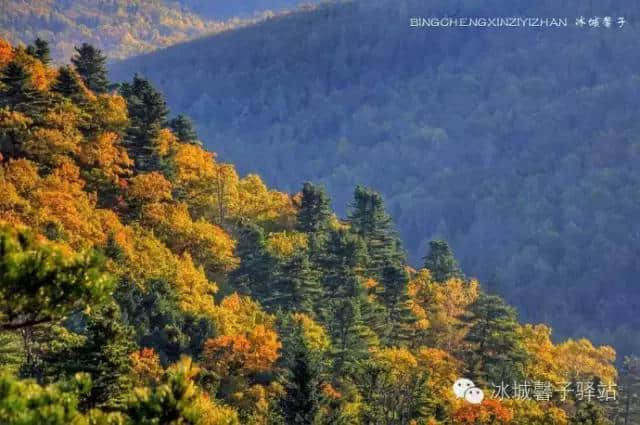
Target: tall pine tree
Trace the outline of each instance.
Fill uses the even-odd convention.
[[[47,64],[51,61],[50,53],[50,49],[48,43],[48,42],[38,37],[34,42],[34,44],[27,47],[27,53],[36,58],[40,60],[42,63]]]
[[[84,42],[80,47],[75,47],[76,54],[70,59],[74,65],[75,69],[81,77],[88,88],[97,94],[104,93],[108,90],[109,84],[106,63],[107,58],[100,50]]]
[[[198,137],[194,125],[193,121],[188,117],[184,115],[179,115],[169,121],[169,126],[178,139],[182,142],[194,143],[198,142]]]
[[[470,326],[464,340],[467,347],[461,356],[465,361],[467,368],[467,374],[476,384],[489,385],[523,380],[524,364],[527,359],[527,354],[517,330],[518,324],[515,310],[505,304],[502,298],[493,295],[481,294],[475,302],[470,305],[468,310],[463,316],[463,321]]]
[[[413,325],[416,319],[411,310],[408,290],[409,276],[404,266],[393,262],[388,262],[382,270],[381,283],[384,289],[380,295],[387,310],[387,326],[390,331],[388,342],[393,345],[406,344],[413,338]]]
[[[135,75],[132,82],[121,84],[120,92],[127,102],[130,121],[130,125],[127,131],[126,145],[130,156],[134,159],[137,171],[151,171],[160,169],[160,159],[155,150],[155,141],[166,120],[168,113],[168,109],[162,93],[155,89],[147,79]]]
[[[39,92],[34,86],[31,79],[31,75],[23,65],[15,61],[10,61],[2,71],[0,79],[0,106],[8,106],[20,112],[27,113],[30,115],[37,113],[37,102],[41,97]]]
[[[303,184],[301,203],[297,218],[297,222],[296,226],[298,231],[309,233],[314,233],[326,231],[329,227],[330,220],[332,215],[330,204],[330,200],[324,188],[313,184],[309,182]]]
[[[51,91],[71,99],[75,102],[79,102],[85,99],[83,88],[78,78],[71,68],[67,66],[64,66],[59,69],[58,75],[51,87]]]
[[[441,283],[446,281],[451,278],[462,278],[463,274],[451,249],[447,242],[443,240],[434,240],[429,243],[429,253],[424,257],[425,263],[425,268],[431,271],[431,274],[434,280]]]
[[[354,199],[350,206],[349,219],[352,231],[362,237],[366,244],[369,258],[369,274],[377,279],[381,277],[382,270],[388,262],[404,263],[406,259],[391,218],[385,209],[383,200],[381,195],[373,190],[362,186],[356,186],[354,193]]]

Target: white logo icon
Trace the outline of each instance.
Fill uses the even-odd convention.
[[[453,391],[457,398],[463,398],[465,397],[465,393],[468,389],[473,388],[476,386],[474,384],[471,380],[463,378],[459,378],[454,384],[453,387]]]
[[[481,404],[484,398],[484,393],[481,389],[474,387],[467,390],[464,397],[466,401],[472,404]]]
[[[453,392],[457,398],[464,398],[468,402],[474,404],[481,404],[484,398],[484,393],[481,389],[476,387],[474,383],[470,380],[465,378],[461,378],[456,380],[453,386]]]

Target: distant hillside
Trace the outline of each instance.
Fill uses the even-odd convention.
[[[158,0],[138,0],[134,1],[114,0],[100,0],[96,1],[80,0],[38,0],[32,1],[0,0],[0,36],[13,42],[28,44],[38,37],[45,39],[51,44],[53,58],[59,60],[68,59],[73,53],[73,47],[84,42],[91,43],[109,54],[111,58],[122,58],[189,40],[205,34],[209,34],[243,24],[237,20],[224,23],[221,19],[241,15],[250,15],[247,8],[219,8],[210,3],[207,8],[202,8],[207,18],[189,10],[189,4],[200,7],[196,1],[177,2]],[[282,2],[278,2],[276,10],[280,8]],[[261,6],[260,11],[269,9]]]
[[[315,0],[245,0],[241,1],[219,0],[174,0],[173,2],[189,9],[202,16],[214,19],[226,19],[236,17],[247,17],[267,11],[279,11],[285,9],[291,9],[304,4],[319,3]],[[171,0],[166,1],[171,5]]]
[[[640,285],[640,121],[638,29],[639,3],[606,1],[591,9],[579,1],[501,2],[404,0],[396,3],[378,0],[324,6],[317,10],[274,19],[247,28],[177,46],[114,65],[111,76],[121,80],[136,71],[148,76],[162,89],[174,110],[191,115],[198,122],[201,139],[224,159],[235,162],[242,172],[257,171],[276,187],[295,191],[305,179],[324,182],[338,207],[347,204],[354,184],[367,184],[383,192],[415,265],[420,265],[428,241],[436,236],[450,240],[467,273],[478,276],[517,305],[525,319],[550,320],[561,335],[589,335],[602,342],[615,342],[623,352],[640,351]],[[569,18],[569,28],[417,29],[409,26],[411,16],[557,16]],[[623,14],[628,24],[621,28],[575,28],[577,16],[602,16]]]

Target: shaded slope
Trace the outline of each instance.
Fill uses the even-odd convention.
[[[485,2],[481,8],[476,2],[410,1],[395,2],[378,1],[338,4],[274,19],[255,26],[196,41],[114,65],[112,77],[119,79],[137,71],[150,77],[165,92],[173,109],[194,116],[205,144],[244,171],[258,171],[271,184],[287,190],[297,189],[306,178],[325,183],[339,208],[346,204],[354,184],[369,184],[384,193],[414,262],[419,264],[428,240],[438,236],[450,240],[466,271],[492,283],[492,287],[517,304],[525,319],[550,320],[562,335],[590,335],[600,341],[614,342],[623,351],[640,350],[637,314],[640,296],[637,280],[640,252],[640,165],[638,78],[637,29],[630,23],[622,29],[576,29],[572,23],[577,16],[624,15],[628,23],[640,19],[640,7],[632,2],[605,2],[592,9],[577,2]],[[570,28],[417,29],[409,27],[409,17],[455,15],[466,16],[567,16]]]

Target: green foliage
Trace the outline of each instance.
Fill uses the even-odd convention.
[[[296,226],[298,231],[309,233],[316,233],[328,230],[329,222],[331,217],[330,200],[324,188],[307,182],[303,185],[300,209],[298,213]]]
[[[391,218],[385,210],[384,202],[380,194],[368,188],[357,186],[354,192],[354,200],[350,207],[349,220],[352,231],[363,238],[366,244],[369,261],[368,267],[370,275],[375,278],[381,278],[383,267],[390,262],[404,263],[406,260],[399,239],[396,234]]]
[[[5,425],[124,425],[124,419],[119,413],[106,413],[95,410],[83,414],[79,409],[79,396],[87,392],[92,384],[87,374],[78,374],[69,381],[50,385],[43,387],[31,381],[21,381],[7,375],[0,376],[0,422]]]
[[[106,57],[100,50],[84,42],[80,47],[75,47],[76,55],[70,59],[76,70],[83,80],[89,89],[96,93],[103,93],[107,91],[109,83],[107,75],[106,62]]]
[[[213,36],[112,65],[114,79],[121,80],[141,71],[161,88],[171,106],[195,119],[202,142],[236,164],[241,172],[256,171],[270,184],[292,192],[305,179],[324,185],[342,216],[357,184],[373,187],[383,195],[414,267],[419,266],[431,239],[449,240],[466,273],[490,284],[518,308],[525,321],[550,320],[559,337],[589,336],[601,343],[612,343],[627,353],[640,351],[640,323],[631,300],[640,298],[639,286],[630,284],[640,272],[637,256],[637,231],[640,147],[638,143],[640,99],[624,95],[640,88],[633,72],[639,65],[635,42],[639,37],[640,5],[636,2],[598,1],[598,11],[587,2],[544,0],[532,2],[490,0],[480,3],[472,1],[373,0],[330,3],[315,9],[279,17],[226,34]],[[487,11],[499,11],[500,16],[568,16],[569,26],[558,30],[492,31],[437,30],[409,26],[412,16],[484,16]],[[615,31],[578,30],[571,20],[579,16],[597,16],[622,7],[628,25]],[[189,0],[206,10],[212,2]],[[588,306],[599,305],[597,314]]]
[[[406,344],[411,341],[414,335],[414,330],[412,326],[415,322],[415,318],[410,308],[410,302],[408,292],[409,275],[402,264],[397,264],[389,263],[382,269],[381,282],[383,290],[380,296],[387,310],[387,316],[388,324],[390,329],[389,336],[391,342],[397,344]]]
[[[26,328],[40,324],[59,320],[72,311],[98,304],[108,295],[113,286],[113,280],[101,271],[102,259],[93,252],[70,255],[51,243],[37,242],[28,231],[12,231],[5,229],[0,229],[0,330],[8,330]]]
[[[124,406],[124,398],[131,389],[133,384],[130,380],[130,372],[131,366],[129,356],[135,349],[132,329],[122,323],[117,305],[108,305],[88,316],[82,333],[85,334],[84,342],[77,346],[60,346],[59,351],[48,354],[48,361],[57,376],[73,376],[77,373],[83,372],[90,375],[92,382],[90,389],[81,399],[81,405],[84,409],[91,408],[106,408],[111,410]]]
[[[29,45],[26,52],[35,57],[43,63],[45,64],[49,63],[51,59],[50,54],[50,50],[48,42],[38,37],[35,41],[33,45]]]
[[[21,343],[20,336],[17,332],[2,332],[0,335],[0,374],[7,373],[11,373],[15,374],[23,360],[23,348]]]
[[[322,405],[327,403],[322,394],[322,386],[326,372],[326,362],[323,358],[324,352],[313,350],[305,340],[302,330],[297,326],[286,325],[282,328],[288,333],[284,333],[282,362],[286,369],[284,380],[285,393],[281,399],[281,408],[286,424],[301,424],[314,425],[320,423],[322,416]]]
[[[82,100],[84,94],[83,91],[83,87],[70,67],[64,66],[59,69],[58,75],[51,87],[51,91],[76,101]]]
[[[19,111],[25,112],[29,108],[33,108],[35,100],[39,98],[39,94],[33,85],[30,74],[21,63],[12,61],[3,69],[0,75],[0,88],[2,89],[0,97],[0,106],[9,106]]]
[[[165,280],[157,280],[148,283],[148,287],[144,290],[135,285],[125,284],[120,286],[115,296],[123,312],[123,321],[135,330],[137,343],[141,347],[149,347],[154,349],[164,365],[178,361],[182,355],[187,355],[197,358],[202,350],[203,343],[213,335],[212,322],[206,318],[182,311],[179,305],[179,300],[175,292]]]
[[[200,395],[193,381],[193,377],[197,372],[197,368],[185,358],[167,374],[166,381],[156,387],[137,389],[130,399],[127,412],[134,424],[145,425],[165,424],[170,425],[196,425],[200,423],[200,414],[198,410],[198,399]]]
[[[498,385],[503,382],[521,382],[524,378],[524,365],[527,355],[517,332],[518,325],[515,310],[505,304],[501,297],[485,294],[481,294],[475,302],[469,306],[468,312],[463,315],[463,320],[470,327],[464,340],[469,346],[463,354],[469,378],[476,382],[487,385]]]
[[[429,242],[429,253],[424,257],[425,262],[424,267],[431,271],[432,276],[436,282],[444,282],[452,278],[462,278],[462,273],[457,261],[451,249],[446,241],[442,240],[435,240]]]
[[[130,157],[135,160],[137,170],[150,171],[157,170],[159,166],[159,159],[154,149],[154,143],[168,116],[168,110],[163,95],[153,87],[147,79],[135,75],[131,83],[123,83],[120,87],[120,92],[127,102],[128,111],[131,124],[127,131],[127,147]]]
[[[607,419],[601,407],[594,403],[588,402],[579,402],[574,416],[570,420],[570,425],[610,425],[613,423]]]
[[[179,115],[169,121],[168,123],[173,132],[180,141],[185,142],[198,143],[198,137],[192,120],[184,115]]]

